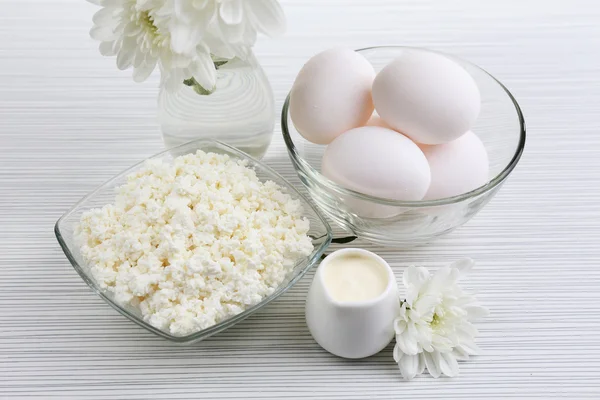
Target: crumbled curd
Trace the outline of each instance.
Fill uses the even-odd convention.
[[[177,157],[172,164],[159,160],[150,160],[140,169],[127,177],[127,183],[118,188],[115,203],[85,212],[76,228],[76,235],[81,245],[81,253],[100,287],[113,293],[117,303],[138,306],[144,319],[155,327],[180,337],[207,328],[252,306],[273,292],[293,268],[298,259],[311,253],[313,246],[308,235],[309,221],[302,217],[302,204],[283,192],[282,188],[272,181],[261,182],[245,161],[232,160],[228,155],[199,152]]]

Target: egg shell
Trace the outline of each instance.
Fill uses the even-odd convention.
[[[344,48],[333,48],[320,53],[311,58],[302,68],[296,78],[290,93],[290,115],[295,127],[302,136],[309,141],[318,144],[328,144],[345,131],[364,125],[373,112],[374,108],[371,93],[371,89],[375,75],[372,65],[360,54],[352,50]]]
[[[365,194],[388,199],[413,201],[422,199],[429,187],[431,176],[428,163],[423,153],[416,144],[402,134],[385,128],[368,126],[353,129],[344,133],[334,140],[325,150],[322,162],[322,172],[324,176],[344,187]]]
[[[366,123],[365,126],[375,126],[382,127],[390,129],[392,129],[380,116],[375,113],[374,113]]]
[[[341,203],[338,207],[337,213],[341,210],[345,212],[354,214],[359,217],[363,218],[378,219],[387,219],[396,217],[409,210],[405,207],[393,206],[376,203],[368,200],[365,200],[347,195],[340,198]]]
[[[429,164],[431,173],[431,184],[424,198],[426,200],[432,200],[455,196],[471,191],[487,183],[489,179],[489,165],[488,154],[482,141],[471,130],[452,142],[439,145],[424,145],[420,146]]]
[[[419,52],[407,52],[384,67],[377,75],[373,83],[372,94],[377,112],[388,125],[419,143],[428,144],[437,144],[446,143],[458,138],[471,128],[476,120],[481,106],[480,93],[476,83],[466,70],[450,59],[440,54]]]

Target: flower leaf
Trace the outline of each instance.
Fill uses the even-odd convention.
[[[223,60],[221,61],[214,61],[215,68],[218,69],[222,66],[226,64],[230,60]]]
[[[214,87],[212,90],[208,90],[201,86],[195,79],[195,78],[191,77],[191,78],[186,79],[182,82],[187,86],[188,86],[192,87],[197,94],[202,95],[209,95],[213,93],[215,89]]]

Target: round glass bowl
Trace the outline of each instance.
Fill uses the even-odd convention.
[[[480,114],[472,130],[482,141],[487,149],[490,165],[489,181],[484,185],[472,191],[454,197],[425,201],[398,201],[374,197],[346,189],[329,180],[320,173],[321,162],[326,146],[312,143],[304,139],[296,130],[289,116],[289,95],[286,100],[282,112],[282,131],[289,154],[297,173],[314,201],[325,214],[345,229],[360,237],[381,245],[399,248],[406,248],[425,243],[450,232],[472,218],[496,193],[519,161],[524,148],[526,135],[524,119],[518,104],[511,94],[498,80],[476,65],[449,55],[445,55],[461,65],[473,78],[479,87],[482,102]],[[403,55],[420,52],[434,52],[426,49],[397,46],[363,48],[357,51],[370,61],[377,72],[394,59]]]

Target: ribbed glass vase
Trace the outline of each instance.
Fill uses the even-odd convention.
[[[173,93],[161,88],[158,103],[158,117],[165,145],[170,147],[201,138],[212,139],[226,143],[259,159],[264,155],[272,139],[275,117],[273,93],[267,77],[255,57],[251,55],[247,60],[232,59],[218,66],[216,87],[211,94],[200,94],[197,88],[182,83],[178,90]]]

